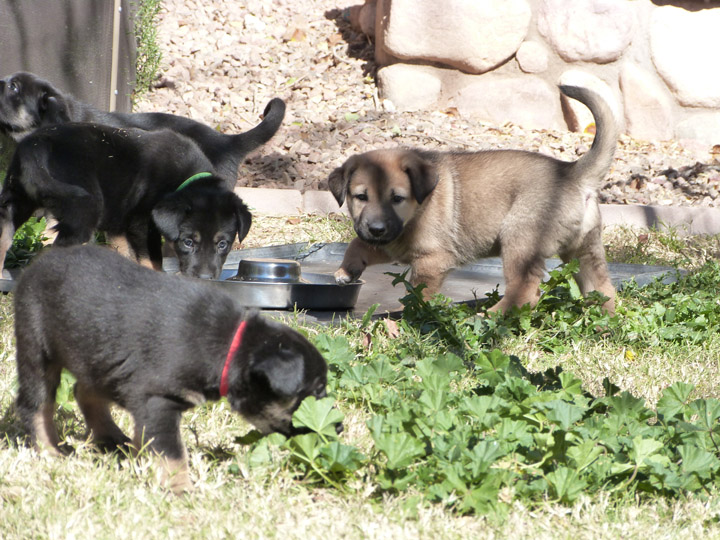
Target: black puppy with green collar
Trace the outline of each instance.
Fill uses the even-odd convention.
[[[183,182],[200,173],[214,171],[212,163],[193,140],[170,130],[147,131],[133,128],[118,128],[95,124],[70,123],[37,130],[20,141],[12,159],[0,196],[0,269],[15,232],[39,208],[45,209],[57,220],[55,246],[66,246],[88,242],[96,230],[104,232],[109,243],[121,253],[157,270],[162,268],[161,233],[175,245],[183,274],[214,279],[218,276],[236,235],[242,240],[249,230],[251,219],[248,209],[228,187],[228,180],[212,174],[195,179],[178,191]]]

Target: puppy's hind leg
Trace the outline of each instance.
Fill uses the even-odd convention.
[[[576,257],[579,261],[579,270],[575,277],[582,293],[586,296],[590,291],[597,290],[609,299],[602,306],[609,314],[614,314],[615,308],[615,288],[610,278],[604,247],[602,243],[600,228],[596,227],[589,232],[583,240],[581,247],[577,250],[560,253],[561,260],[566,263]]]
[[[54,455],[64,455],[59,446],[60,441],[53,420],[56,392],[59,385],[62,368],[48,360],[43,354],[37,341],[20,334],[17,341],[18,392],[16,400],[17,413],[33,446],[40,450],[44,450]]]
[[[94,392],[89,388],[79,382],[77,382],[74,389],[75,397],[88,426],[92,433],[94,442],[104,451],[113,450],[130,442],[130,440],[115,423],[111,415],[110,408],[110,401]]]
[[[86,243],[91,240],[92,236],[99,224],[102,212],[96,199],[89,193],[80,187],[64,185],[45,200],[44,205],[59,222],[54,228],[58,233],[53,245],[58,246],[68,246]]]

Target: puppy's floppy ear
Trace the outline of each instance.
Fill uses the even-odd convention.
[[[352,156],[340,167],[338,167],[331,172],[328,178],[328,185],[331,192],[341,207],[343,205],[351,175],[357,167],[357,156]]]
[[[44,92],[41,96],[38,103],[38,110],[41,120],[41,124],[46,125],[51,125],[70,122],[70,114],[64,99],[58,95],[54,95]]]
[[[242,200],[237,195],[233,194],[235,207],[235,215],[237,224],[238,242],[241,242],[247,235],[252,223],[252,216],[248,208]]]
[[[409,177],[414,197],[420,205],[425,199],[435,188],[439,180],[439,176],[435,165],[414,151],[408,151],[401,159],[401,168]]]
[[[302,355],[298,352],[283,348],[283,341],[279,340],[277,346],[278,350],[276,354],[267,355],[256,359],[250,367],[250,374],[257,377],[264,378],[273,392],[282,397],[291,397],[297,395],[302,388],[304,377],[304,361]]]
[[[179,197],[174,194],[170,194],[162,199],[152,210],[152,218],[161,234],[169,241],[174,242],[179,238],[180,231],[179,228],[183,218],[191,208],[183,197]]]

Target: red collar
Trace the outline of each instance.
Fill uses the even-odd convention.
[[[232,343],[228,352],[221,376],[220,387],[220,396],[223,397],[227,395],[229,386],[228,379],[229,370],[231,362],[240,346],[244,332],[247,323],[244,319],[239,325],[235,333]]]

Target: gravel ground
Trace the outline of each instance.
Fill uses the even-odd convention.
[[[411,146],[432,149],[475,149],[514,148],[542,152],[562,159],[573,160],[588,149],[593,136],[559,131],[525,129],[509,123],[499,126],[458,117],[455,110],[405,113],[387,110],[379,98],[374,79],[373,47],[368,38],[350,29],[346,9],[362,0],[248,0],[241,2],[189,0],[164,0],[158,30],[163,59],[156,87],[138,100],[135,111],[163,111],[188,116],[228,133],[244,131],[258,123],[265,105],[272,97],[281,96],[289,106],[284,125],[270,143],[248,157],[239,170],[239,186],[326,190],[328,173],[352,154],[382,147]],[[720,145],[714,148],[694,142],[647,142],[621,136],[614,166],[601,190],[601,202],[666,205],[720,206]]]

